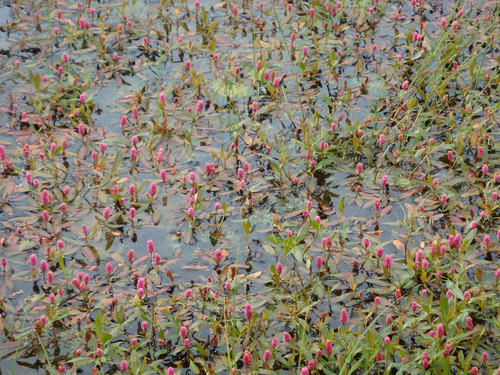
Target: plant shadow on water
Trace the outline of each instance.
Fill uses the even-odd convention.
[[[176,1],[70,2],[0,2],[0,374],[115,374],[253,374],[500,374],[498,313],[500,304],[499,101],[498,38],[500,21],[498,5],[490,1],[429,3],[419,0],[402,3],[389,1],[263,2]]]

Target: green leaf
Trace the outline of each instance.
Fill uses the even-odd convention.
[[[199,374],[200,372],[200,371],[197,365],[191,360],[190,361],[189,366],[191,371],[195,374]]]
[[[266,238],[267,241],[271,243],[277,245],[277,244],[281,244],[285,241],[284,240],[278,237],[274,236],[270,236]]]
[[[281,174],[281,171],[279,167],[275,162],[269,161],[269,163],[274,173],[277,178],[280,178]]]
[[[344,212],[345,208],[345,197],[344,195],[341,199],[341,200],[339,204],[339,210],[342,214]]]
[[[98,193],[98,198],[102,203],[106,203],[107,201],[107,194],[103,192],[105,191],[99,190]]]
[[[58,258],[58,262],[60,267],[65,273],[66,269],[63,256],[62,254],[59,254]]]
[[[110,176],[111,180],[115,175],[116,174],[121,161],[123,157],[123,152],[117,152],[113,166],[111,170]]]
[[[251,231],[251,229],[252,225],[250,220],[248,219],[243,221],[242,222],[242,227],[244,231],[244,232],[247,236],[250,235]]]
[[[101,316],[100,311],[96,316],[95,321],[95,325],[96,335],[98,339],[102,341],[102,329]]]
[[[102,335],[102,339],[101,341],[102,345],[104,345],[112,340],[114,337],[113,335],[109,333],[106,333]]]
[[[307,219],[302,226],[299,231],[296,237],[296,239],[297,243],[301,242],[306,236],[308,232],[311,225],[310,221],[311,220]]]
[[[448,314],[449,310],[448,303],[448,299],[447,299],[445,294],[443,293],[441,293],[440,300],[441,316],[444,322],[447,323],[448,323],[449,319]]]

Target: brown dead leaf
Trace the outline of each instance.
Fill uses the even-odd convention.
[[[393,240],[393,243],[395,247],[399,250],[404,250],[405,246],[403,242],[399,240],[395,239],[397,240]]]

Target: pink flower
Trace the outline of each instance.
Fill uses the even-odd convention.
[[[283,331],[283,341],[287,343],[291,342],[291,337],[289,333],[285,331],[284,333]]]
[[[489,235],[485,235],[483,239],[484,242],[487,247],[491,242],[491,239]]]
[[[446,357],[450,355],[451,351],[451,344],[447,343],[448,344],[445,344],[443,353],[444,357]]]
[[[134,220],[136,216],[136,209],[133,207],[131,207],[129,211],[129,215],[132,220]]]
[[[110,209],[109,207],[105,207],[105,208],[103,212],[103,216],[106,220],[109,219],[110,215]]]
[[[193,292],[192,289],[187,289],[184,293],[184,295],[185,299],[189,299],[191,296]]]
[[[37,264],[37,256],[35,254],[31,254],[29,258],[29,262],[32,267],[35,267]]]
[[[251,319],[252,315],[252,307],[250,303],[247,303],[245,306],[244,310],[244,314],[247,319]]]
[[[159,94],[159,102],[163,104],[164,107],[166,103],[166,100],[165,95],[163,92]]]
[[[322,257],[320,256],[319,255],[316,259],[316,266],[319,268],[321,268],[323,263]]]
[[[381,184],[383,188],[384,187],[387,185],[388,181],[388,176],[386,175],[384,175],[381,180]]]
[[[155,248],[153,240],[149,239],[147,242],[147,249],[149,253],[151,253],[155,252]]]
[[[309,371],[307,367],[303,367],[300,373],[300,375],[308,375],[309,373]]]
[[[139,278],[137,282],[137,289],[142,288],[144,288],[145,284],[145,279],[143,278]]]
[[[148,328],[148,322],[144,321],[141,323],[141,327],[143,331],[146,331]]]
[[[472,330],[474,326],[473,319],[471,317],[467,317],[466,320],[466,326],[467,330],[471,331]]]
[[[196,109],[199,113],[200,112],[202,111],[204,107],[204,103],[203,100],[199,100],[197,103]]]
[[[386,139],[384,134],[380,134],[379,138],[379,142],[382,146],[383,145],[386,143]]]
[[[363,165],[360,161],[357,165],[357,168],[356,169],[358,174],[361,174],[363,171]]]
[[[405,80],[402,85],[401,87],[403,90],[407,90],[409,86],[409,81],[407,80]]]
[[[487,175],[489,171],[489,168],[487,164],[484,164],[482,167],[482,173],[483,175]]]
[[[481,357],[483,362],[486,363],[488,360],[488,354],[487,352],[483,352]]]
[[[134,250],[132,249],[130,249],[127,254],[128,261],[132,263],[132,262],[134,259]]]
[[[108,262],[106,265],[106,272],[108,273],[112,273],[113,271],[113,267],[112,263]]]
[[[245,366],[250,366],[250,365],[252,361],[252,356],[250,352],[251,351],[245,350],[244,354],[243,355],[243,362]]]
[[[390,255],[386,255],[384,259],[383,265],[385,269],[390,269],[392,264],[392,257]]]
[[[329,356],[332,354],[333,348],[331,340],[326,340],[325,345],[325,353],[328,357]]]
[[[263,359],[265,362],[269,361],[271,355],[271,351],[269,350],[267,350],[264,352]]]
[[[348,320],[348,314],[346,309],[342,309],[340,315],[340,321],[342,324],[346,324]]]
[[[425,368],[423,369],[427,369],[429,366],[429,360],[426,358],[425,357],[422,361],[422,366]]]
[[[120,364],[120,368],[122,372],[123,372],[127,371],[128,367],[126,360],[122,360]]]
[[[166,171],[162,169],[160,172],[160,177],[162,181],[166,181],[167,177]]]
[[[161,260],[160,255],[161,254],[156,253],[155,255],[155,259],[154,261],[156,265],[159,265]]]
[[[370,240],[368,238],[364,238],[363,241],[363,247],[368,248],[370,245]]]
[[[452,291],[448,289],[446,293],[446,298],[449,299],[453,296],[453,295]]]
[[[47,190],[43,190],[41,197],[42,203],[44,205],[48,205],[49,201],[50,203],[51,198]]]
[[[187,335],[187,328],[184,326],[183,325],[180,329],[180,333],[179,333],[182,338],[185,339],[186,339]]]
[[[157,191],[157,186],[155,182],[152,182],[150,186],[150,190],[149,192],[151,197],[154,197],[156,195]]]
[[[443,325],[442,324],[438,324],[437,327],[436,332],[436,336],[437,338],[441,338],[443,337],[445,332],[444,329]]]
[[[278,275],[281,275],[283,268],[282,264],[280,263],[279,262],[276,266],[276,271]]]
[[[402,298],[402,294],[400,289],[399,288],[395,290],[395,297],[396,301],[398,301]]]
[[[223,255],[221,249],[216,249],[215,252],[215,259],[217,263],[221,262],[223,258]]]

